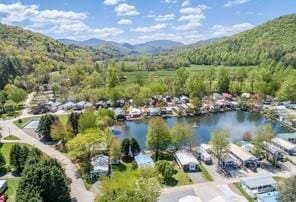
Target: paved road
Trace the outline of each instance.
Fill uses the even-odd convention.
[[[32,145],[40,150],[49,156],[53,158],[56,158],[61,164],[65,170],[66,175],[70,178],[72,182],[71,185],[71,196],[73,200],[73,201],[84,202],[90,202],[94,201],[94,194],[86,189],[84,185],[83,181],[79,175],[76,167],[66,155],[56,150],[50,146],[44,144],[39,141],[28,135],[16,126],[14,125],[12,120],[7,120],[9,121],[0,121],[0,128],[2,128],[1,134],[4,136],[8,136],[8,131],[10,128],[10,134],[12,134],[20,139],[18,142],[20,142]]]

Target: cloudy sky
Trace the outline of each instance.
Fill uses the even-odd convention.
[[[106,40],[111,40],[119,42],[138,43],[154,40],[163,39],[174,40],[188,44],[207,39],[231,35],[251,28],[257,25],[279,16],[292,13],[296,13],[296,0],[20,0],[0,0],[0,23],[21,26],[28,29],[48,35],[55,38],[69,38],[79,40],[83,40],[91,38],[98,38]]]

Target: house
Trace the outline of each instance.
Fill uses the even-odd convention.
[[[129,116],[132,118],[140,118],[142,115],[141,110],[137,108],[132,108],[129,113]]]
[[[157,108],[149,108],[149,115],[152,116],[159,116],[160,114],[160,110]]]
[[[68,102],[67,102],[60,106],[60,109],[67,111],[72,109],[74,107],[75,103],[70,101]]]
[[[200,159],[206,163],[204,164],[211,165],[212,163],[212,158],[211,156],[204,147],[200,147]]]
[[[75,110],[83,110],[85,106],[86,102],[85,101],[81,101],[77,103],[73,106],[74,111]]]
[[[286,140],[276,137],[271,140],[271,143],[287,153],[292,156],[296,156],[296,145]]]
[[[189,98],[188,97],[183,95],[183,96],[180,97],[180,101],[184,104],[189,103]]]
[[[180,150],[176,152],[174,156],[175,156],[176,161],[179,167],[183,169],[185,171],[190,171],[188,172],[197,171],[198,169],[199,161],[197,159],[191,152],[184,150]]]
[[[277,159],[279,161],[284,162],[285,160],[285,156],[284,154],[279,148],[272,144],[268,142],[263,142],[262,147],[270,156],[272,156],[273,159]]]
[[[230,154],[239,160],[240,164],[241,167],[245,167],[253,169],[253,168],[257,168],[257,158],[237,145],[231,143],[229,146],[229,150],[228,150]]]
[[[240,179],[240,184],[241,186],[251,197],[256,198],[259,196],[259,199],[264,197],[267,193],[272,193],[276,192],[276,183],[272,176],[265,176],[259,175],[261,176],[257,176],[245,177]],[[278,201],[276,200],[270,200],[273,201]],[[277,197],[276,195],[273,197]]]
[[[292,133],[281,133],[277,134],[277,138],[278,137],[285,140],[290,142],[296,144],[296,132]]]
[[[98,178],[105,176],[107,176],[109,172],[109,161],[108,156],[102,155],[97,155],[91,159],[91,164],[92,168],[90,172],[90,176],[92,180],[96,180]]]
[[[0,180],[0,194],[3,194],[4,192],[7,188],[7,180]]]
[[[142,153],[141,153],[136,156],[135,157],[135,161],[138,167],[138,168],[149,167],[154,167],[154,162],[151,157]]]
[[[120,121],[124,121],[126,118],[124,110],[121,108],[117,108],[113,110],[115,111],[114,112],[116,120]]]

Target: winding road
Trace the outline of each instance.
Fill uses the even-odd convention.
[[[14,142],[19,142],[31,145],[37,148],[49,156],[58,160],[59,162],[65,170],[67,177],[71,179],[71,195],[72,201],[85,202],[90,202],[94,201],[94,194],[86,189],[82,180],[76,167],[66,155],[56,150],[50,146],[43,143],[32,137],[27,134],[13,123],[14,120],[8,120],[4,121],[0,121],[1,133],[3,137],[7,136],[11,134],[21,139]],[[11,140],[6,142],[12,142]]]

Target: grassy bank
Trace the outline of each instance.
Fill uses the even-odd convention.
[[[241,187],[239,182],[235,182],[237,183],[233,183],[233,184],[235,187],[240,193],[241,194],[250,202],[255,202],[255,200]]]
[[[19,177],[15,178],[11,178],[7,180],[7,185],[8,187],[6,191],[5,192],[5,193],[8,197],[8,202],[15,202],[16,193],[20,179]]]
[[[204,178],[209,181],[213,181],[213,177],[211,175],[208,171],[203,163],[200,163],[199,165],[200,171],[201,171]]]

